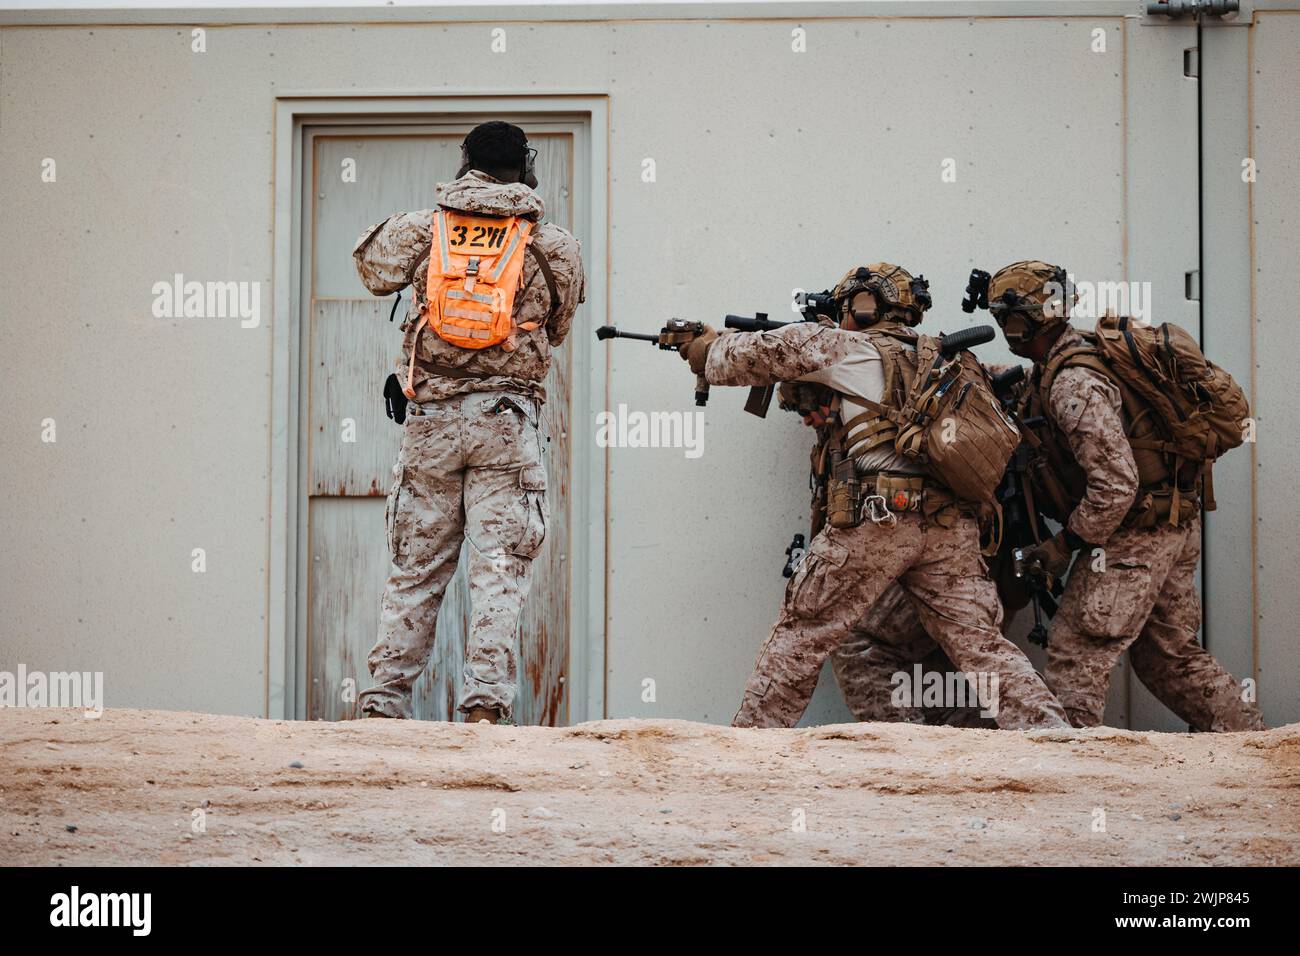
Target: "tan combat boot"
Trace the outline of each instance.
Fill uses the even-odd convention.
[[[495,708],[479,706],[475,706],[470,709],[465,718],[465,723],[477,723],[485,719],[490,725],[496,725],[500,719],[500,712]]]

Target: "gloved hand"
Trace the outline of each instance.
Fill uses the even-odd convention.
[[[705,325],[702,332],[689,342],[678,346],[678,353],[689,365],[691,369],[697,376],[704,374],[708,348],[719,335],[711,326]]]
[[[803,423],[807,426],[817,428],[823,427],[828,424],[830,420],[831,408],[827,405],[823,405],[818,408],[810,410],[809,413],[803,416]]]
[[[815,383],[797,381],[779,383],[778,394],[781,409],[797,412],[806,426],[821,427],[827,424],[830,411],[829,403],[831,393],[825,386]]]
[[[1068,570],[1075,551],[1084,546],[1085,542],[1077,535],[1067,528],[1037,546],[1026,554],[1024,560],[1026,568],[1030,573],[1036,573],[1058,579]]]

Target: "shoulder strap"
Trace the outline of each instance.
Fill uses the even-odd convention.
[[[1044,366],[1040,381],[1042,401],[1045,411],[1056,375],[1066,367],[1084,367],[1101,373],[1114,382],[1114,376],[1097,349],[1089,344],[1066,349]]]
[[[424,250],[412,267],[412,277],[418,273],[420,266],[424,264],[428,259],[431,253],[432,245],[432,240],[428,246],[426,246]]]
[[[547,259],[536,247],[534,243],[530,242],[527,248],[532,255],[543,277],[550,296],[550,304],[546,322],[549,326],[556,313],[559,306],[559,299],[558,288],[552,267]]]
[[[877,413],[888,417],[890,410],[900,408],[914,380],[914,370],[908,372],[913,364],[919,369],[919,358],[911,358],[917,351],[919,335],[908,329],[893,330],[870,327],[862,331],[878,352],[882,363],[886,390],[880,402],[864,402],[863,404]]]
[[[927,380],[940,359],[940,343],[936,337],[925,335],[918,335],[916,341],[916,375],[922,380]]]
[[[419,274],[421,267],[425,266],[430,257],[438,228],[437,213],[434,214],[430,235],[430,241],[413,265],[408,279],[412,283],[413,299],[416,303],[417,307],[421,307],[415,291],[414,277]]]

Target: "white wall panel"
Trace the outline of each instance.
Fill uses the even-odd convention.
[[[1183,148],[1184,95],[1125,91],[1125,82],[1164,83],[1180,28],[1123,26],[1132,4],[1097,4],[1094,17],[1026,19],[816,19],[813,4],[800,20],[553,22],[506,22],[508,53],[489,53],[491,23],[448,12],[446,22],[210,26],[206,54],[191,53],[189,27],[88,25],[0,28],[0,234],[8,264],[0,276],[0,342],[6,369],[0,449],[14,474],[0,553],[7,611],[0,664],[107,670],[109,704],[255,713],[265,708],[271,337],[269,328],[275,199],[273,129],[277,94],[608,92],[611,122],[608,171],[608,236],[584,237],[589,250],[608,244],[608,260],[588,261],[589,281],[608,293],[612,322],[650,332],[673,314],[717,323],[725,312],[781,311],[795,286],[823,288],[857,262],[887,258],[932,280],[932,330],[972,324],[957,308],[969,270],[1033,256],[1066,263],[1078,277],[1154,279],[1165,289],[1182,264],[1196,205],[1170,205],[1124,181],[1134,162]],[[764,423],[742,413],[743,391],[716,389],[707,411],[704,456],[688,460],[679,449],[613,449],[608,456],[608,714],[727,720],[781,598],[783,549],[806,524],[806,430],[777,410]],[[150,285],[180,272],[193,279],[261,280],[263,320],[254,330],[228,319],[158,320],[150,316]],[[618,342],[609,353],[609,400],[643,410],[692,410],[690,376],[674,356]],[[806,719],[818,722],[847,716],[836,695],[823,686]],[[452,76],[438,64],[473,52],[486,67],[482,74]],[[57,446],[35,440],[45,416],[61,423]],[[190,548],[208,548],[207,576],[189,572]],[[594,442],[595,422],[574,419],[574,443]],[[40,161],[58,159],[59,183],[40,183]],[[657,679],[657,704],[641,703],[642,679]],[[807,53],[791,51],[791,30],[807,28]],[[943,160],[954,160],[957,182],[940,182]],[[1014,7],[993,3],[967,7],[1005,16]],[[1108,52],[1092,52],[1093,29],[1104,30]],[[1174,155],[1168,177],[1183,178],[1187,159]],[[655,182],[642,181],[645,159],[655,160]]]

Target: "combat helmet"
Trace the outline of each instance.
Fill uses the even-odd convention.
[[[922,320],[922,315],[932,304],[928,281],[922,275],[914,277],[902,267],[889,263],[881,262],[850,269],[832,290],[832,296],[840,307],[859,292],[868,291],[875,296],[877,306],[873,323],[892,319],[910,326],[918,325]]]
[[[1074,288],[1063,268],[1038,260],[1024,260],[1005,266],[989,279],[987,297],[988,309],[1001,328],[1009,344],[1022,345],[1037,337],[1043,331],[1066,323],[1075,297]]]

